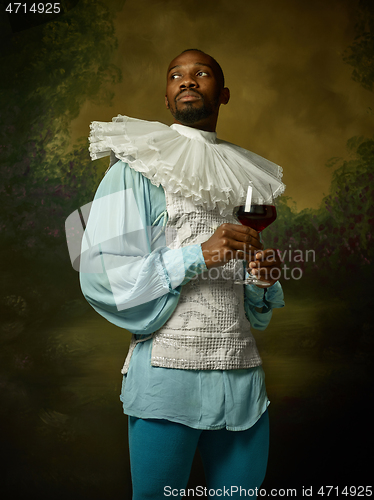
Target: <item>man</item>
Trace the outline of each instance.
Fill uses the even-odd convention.
[[[171,128],[156,122],[145,122],[119,116],[109,124],[93,122],[90,148],[93,159],[111,153],[117,161],[109,170],[99,187],[87,226],[88,248],[82,248],[81,281],[83,293],[94,308],[110,321],[134,333],[123,370],[124,376],[121,398],[124,410],[129,416],[129,441],[134,500],[149,498],[179,497],[186,486],[195,450],[199,448],[203,461],[208,487],[220,497],[228,488],[235,498],[235,488],[255,489],[261,486],[266,470],[268,447],[268,404],[261,362],[249,324],[263,330],[270,320],[272,308],[284,306],[282,291],[277,279],[280,275],[280,261],[271,250],[264,250],[257,231],[236,223],[232,215],[233,206],[243,203],[248,184],[263,194],[270,185],[276,196],[284,190],[279,167],[241,148],[217,139],[215,132],[220,105],[228,103],[230,95],[221,68],[212,57],[199,50],[186,50],[171,62],[168,69],[165,102],[175,120]],[[234,285],[235,275],[244,274],[243,261],[248,263],[247,272],[260,277],[268,283],[268,287]],[[94,266],[102,267],[101,272],[91,272]]]

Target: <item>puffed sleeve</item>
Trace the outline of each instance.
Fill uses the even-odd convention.
[[[135,334],[149,334],[160,328],[172,314],[178,302],[181,287],[189,276],[201,272],[206,269],[201,253],[201,245],[193,245],[179,249],[171,249],[166,246],[164,231],[167,219],[165,197],[163,188],[154,186],[144,177],[130,168],[127,164],[120,161],[111,167],[101,183],[95,196],[88,219],[81,250],[80,277],[81,289],[86,299],[97,312],[111,322]]]

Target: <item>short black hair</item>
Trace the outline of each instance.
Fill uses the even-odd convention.
[[[220,65],[216,60],[216,59],[211,56],[211,55],[204,52],[203,50],[195,48],[191,48],[189,49],[184,50],[180,53],[182,54],[189,51],[196,51],[206,55],[210,57],[215,64],[217,68],[218,76],[217,74],[223,89],[225,85],[225,79],[223,71]]]

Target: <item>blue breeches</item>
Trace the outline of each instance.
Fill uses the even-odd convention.
[[[232,493],[228,498],[240,498],[239,491],[235,495],[235,487],[250,490],[260,487],[264,479],[267,465],[269,442],[269,429],[268,412],[266,411],[253,427],[245,431],[211,430],[199,430],[165,420],[129,418],[129,441],[131,468],[133,487],[133,500],[158,500],[170,498],[175,499],[180,498],[180,490],[186,489],[195,452],[198,447],[202,459],[207,485],[207,491],[211,489],[211,498],[225,497],[224,488]]]

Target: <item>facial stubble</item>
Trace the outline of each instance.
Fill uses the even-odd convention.
[[[201,96],[202,100],[202,106],[196,107],[195,108],[194,103],[186,102],[182,110],[178,108],[178,103],[177,99],[174,100],[175,104],[175,111],[171,113],[175,119],[181,123],[187,125],[191,125],[209,117],[213,114],[218,105],[219,101],[219,96],[212,102],[206,103],[203,96]]]

